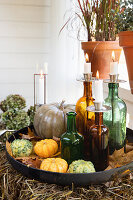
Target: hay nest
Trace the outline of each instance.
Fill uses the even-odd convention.
[[[85,199],[90,200],[97,199],[102,200],[109,199],[107,200],[115,199],[119,200],[120,199],[133,199],[133,178],[132,174],[128,174],[126,178],[119,178],[111,182],[109,182],[105,184],[94,186],[95,185],[84,188],[82,187],[74,187],[74,184],[70,187],[66,186],[67,187],[58,186],[53,184],[41,183],[37,181],[29,179],[24,177],[19,173],[15,170],[13,168],[9,163],[7,160],[6,156],[5,151],[1,150],[0,155],[0,199],[5,200],[17,200],[15,199],[22,200],[41,200],[45,199],[50,200],[54,199],[57,200],[74,199],[72,200]]]
[[[23,176],[14,169],[7,160],[6,155],[4,148],[5,144],[5,141],[0,139],[0,199],[3,200],[43,200],[70,200],[68,199],[77,200],[83,199],[92,200],[110,200],[115,199],[113,200],[125,199],[129,200],[133,199],[133,174],[129,173],[126,177],[117,177],[112,181],[105,184],[99,185],[92,185],[85,188],[81,187],[75,187],[73,184],[71,187],[69,186],[64,187],[53,184],[41,183],[35,180],[29,179]]]

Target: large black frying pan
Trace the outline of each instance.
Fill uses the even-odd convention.
[[[118,168],[112,169],[106,171],[102,171],[93,173],[74,173],[76,174],[70,173],[60,173],[52,172],[36,169],[37,168],[28,167],[24,164],[16,160],[12,157],[9,154],[6,149],[7,158],[13,167],[23,175],[32,179],[38,180],[42,182],[53,183],[53,184],[64,185],[70,185],[73,183],[78,186],[86,186],[92,184],[100,184],[105,182],[110,181],[114,178],[114,176],[118,175],[128,169],[133,170],[133,162]],[[9,137],[8,141],[11,142],[16,138],[16,139],[19,138],[18,132],[19,133],[27,134],[28,131],[28,127],[27,127],[15,132]],[[133,142],[133,130],[129,129],[127,129],[127,137],[128,141]]]

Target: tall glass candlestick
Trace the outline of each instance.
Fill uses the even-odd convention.
[[[39,74],[34,74],[34,106],[36,109],[37,110],[39,106],[43,105],[41,104],[46,104],[46,87],[47,89],[46,84],[46,78],[47,74],[45,74],[42,72]]]
[[[40,74],[39,81],[39,103],[40,105],[45,103],[43,102],[45,101],[44,98],[44,84],[45,86],[44,81],[44,77],[42,69]]]

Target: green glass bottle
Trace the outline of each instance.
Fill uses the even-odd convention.
[[[83,136],[78,133],[76,129],[76,112],[68,112],[67,115],[67,130],[63,135],[62,133],[61,140],[61,157],[66,160],[68,164],[70,164],[74,161],[76,160],[83,159],[83,146],[84,140]]]
[[[119,84],[117,83],[110,83],[108,84],[109,90],[109,94],[107,98],[106,97],[105,102],[104,104],[111,107],[112,109],[109,111],[104,113],[103,120],[104,124],[109,128],[109,153],[111,154],[116,150],[118,150],[125,146],[126,138],[126,114],[127,110],[126,105],[124,101],[118,97],[118,90]]]

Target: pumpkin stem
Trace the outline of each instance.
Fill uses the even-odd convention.
[[[64,106],[65,100],[62,100],[62,101],[59,106],[60,111],[61,110],[64,110]]]

